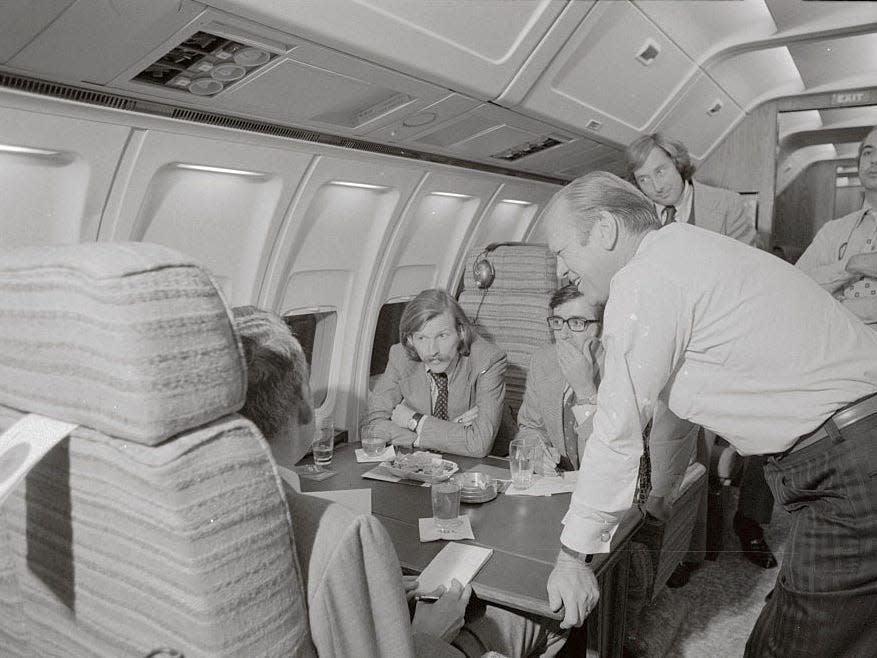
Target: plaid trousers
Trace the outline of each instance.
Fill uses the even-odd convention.
[[[790,454],[769,457],[765,465],[765,474],[775,498],[791,516],[790,536],[774,590],[759,617],[747,643],[745,656],[787,658],[810,657],[872,657],[877,655],[877,414],[838,430],[831,420],[826,425],[830,436]]]

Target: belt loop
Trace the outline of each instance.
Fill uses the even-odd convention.
[[[841,435],[840,431],[833,420],[830,417],[823,425],[828,435],[832,440],[836,444],[843,442],[844,439]]]

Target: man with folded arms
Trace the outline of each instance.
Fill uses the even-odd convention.
[[[859,146],[858,167],[859,178],[865,191],[865,201],[861,209],[825,224],[819,231],[812,242],[798,260],[796,266],[808,274],[840,303],[873,329],[877,329],[877,209],[877,126],[866,137]]]
[[[582,623],[600,595],[587,555],[609,550],[613,533],[631,504],[637,484],[643,429],[660,397],[677,414],[725,437],[742,455],[767,454],[766,475],[773,494],[791,515],[792,530],[777,582],[746,645],[746,656],[872,656],[877,636],[877,452],[877,336],[799,270],[730,238],[680,222],[658,231],[654,204],[632,185],[606,172],[593,172],[568,184],[550,200],[544,216],[549,245],[593,304],[605,304],[603,331],[605,365],[592,432],[581,459],[593,469],[588,478],[579,478],[561,533],[562,548],[547,586],[551,607],[564,610],[563,627]]]

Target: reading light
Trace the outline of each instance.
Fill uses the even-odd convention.
[[[53,157],[61,155],[61,152],[52,150],[48,150],[30,147],[19,146],[0,144],[0,152],[30,155],[36,155],[48,157]]]
[[[177,163],[173,166],[180,169],[200,171],[205,172],[256,178],[263,178],[268,177],[266,173],[210,166],[182,163]]]
[[[338,186],[356,188],[374,190],[386,190],[387,188],[383,186],[361,183],[350,182],[342,181],[331,181],[329,184]]]
[[[445,197],[467,199],[473,198],[469,195],[447,192],[434,192],[430,194],[433,196],[440,196]]]

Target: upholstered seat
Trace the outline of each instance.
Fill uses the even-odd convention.
[[[472,248],[467,257],[462,291],[458,301],[471,320],[475,321],[480,333],[506,351],[508,356],[508,368],[506,376],[506,411],[503,423],[491,453],[504,456],[508,453],[508,443],[515,435],[517,414],[523,400],[531,354],[539,344],[552,339],[545,319],[549,314],[548,302],[551,294],[558,286],[556,256],[543,244],[522,244],[500,245],[485,255],[483,248]],[[488,258],[493,267],[496,276],[488,289],[478,289],[473,274],[473,262],[482,257]]]
[[[301,579],[291,540],[289,510],[267,444],[253,425],[234,413],[243,405],[246,381],[243,361],[226,306],[208,274],[184,256],[159,246],[139,243],[100,243],[0,252],[0,429],[5,430],[26,414],[36,413],[79,425],[38,463],[0,507],[0,644],[3,656],[144,656],[163,646],[187,656],[313,655]]]

